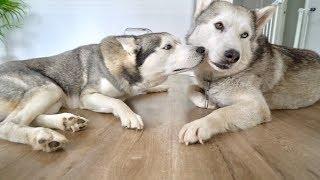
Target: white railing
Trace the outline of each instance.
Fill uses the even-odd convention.
[[[315,8],[300,8],[298,11],[298,18],[296,30],[294,44],[294,48],[305,48],[306,44],[306,39],[308,30],[309,22],[309,18],[310,14],[316,10]]]
[[[277,8],[273,18],[271,20],[266,26],[263,30],[263,34],[267,36],[270,43],[271,42],[273,44],[277,44],[281,45],[283,41],[283,34],[285,26],[285,16],[287,5],[287,1],[289,0],[276,0],[273,4],[277,6]]]

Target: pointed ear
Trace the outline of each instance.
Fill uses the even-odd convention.
[[[101,41],[100,46],[100,50],[105,64],[110,71],[113,75],[118,76],[122,71],[124,67],[135,67],[136,62],[135,59],[135,53],[134,53],[137,47],[134,37],[113,36],[109,36]]]
[[[194,19],[198,17],[202,11],[206,9],[214,0],[195,0],[195,8],[193,17]]]
[[[129,54],[134,54],[136,50],[138,47],[138,45],[136,43],[136,39],[133,37],[123,37],[121,36],[117,38],[118,42],[120,42],[121,46],[122,44],[123,50],[124,50]]]
[[[206,9],[212,2],[217,1],[226,1],[232,3],[233,3],[233,0],[195,0],[196,4],[193,17],[194,19],[198,17],[202,11]]]
[[[276,10],[276,6],[272,5],[270,6],[268,6],[258,10],[255,10],[256,16],[257,17],[256,22],[256,26],[258,31],[262,31],[262,30],[265,26],[272,18]]]

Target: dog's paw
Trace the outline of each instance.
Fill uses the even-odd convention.
[[[33,148],[35,150],[42,150],[46,152],[50,152],[55,151],[59,149],[63,148],[64,144],[67,143],[68,140],[62,135],[50,129],[46,128],[38,127],[40,128],[35,128],[33,133],[29,136],[30,144]]]
[[[204,99],[204,101],[193,101],[193,100],[191,101],[195,104],[194,105],[200,108],[206,109],[210,109],[214,110],[217,109],[217,105],[213,103],[208,100],[207,99],[207,103]]]
[[[168,92],[170,88],[169,86],[165,85],[158,85],[160,86],[153,87],[148,89],[147,92],[148,93],[157,93]]]
[[[143,129],[144,124],[143,123],[141,116],[138,115],[132,112],[127,112],[129,113],[124,113],[124,114],[120,116],[122,127],[124,127],[130,129]]]
[[[191,91],[190,89],[189,95],[188,93],[189,98],[193,103],[196,106],[200,108],[211,109],[217,109],[217,105],[210,101],[211,100],[206,99],[205,95],[203,93],[196,91]]]
[[[82,130],[86,128],[88,124],[89,121],[85,118],[71,114],[72,113],[64,113],[63,112],[62,117],[63,130],[68,130],[74,132]]]
[[[184,125],[180,131],[179,134],[179,141],[180,143],[184,143],[187,145],[199,142],[202,144],[207,140],[210,139],[213,134],[207,121],[203,119],[199,119]]]

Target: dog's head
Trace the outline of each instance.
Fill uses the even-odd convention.
[[[204,58],[205,54],[205,48],[201,47],[182,44],[179,40],[172,35],[167,33],[151,33],[138,36],[114,36],[108,37],[101,42],[101,50],[107,66],[114,75],[122,76],[130,82],[130,84],[134,84],[147,82],[152,84],[156,82],[165,80],[170,75],[190,70],[200,64]]]
[[[237,6],[227,1],[205,0],[198,0],[196,6],[194,14],[194,23],[187,38],[187,42],[193,45],[202,46],[209,50],[208,57],[208,62],[215,70],[226,74],[230,74],[238,72],[244,69],[249,65],[256,50],[258,37],[262,35],[262,31],[264,27],[272,17],[276,9],[274,6],[270,6],[257,10],[249,10],[241,6]]]

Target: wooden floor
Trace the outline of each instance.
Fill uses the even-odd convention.
[[[120,123],[116,118],[109,114],[101,114],[88,111],[68,110],[91,120],[89,127],[85,131],[74,133],[68,132],[64,133],[70,142],[63,151],[51,153],[32,151],[29,146],[0,141],[0,180],[37,179],[153,179],[179,179],[183,180],[192,179],[208,179],[212,180],[235,179],[251,180],[264,179],[268,180],[281,179],[295,179],[299,180],[314,179],[320,179],[320,103],[308,108],[297,110],[273,111],[273,121],[242,132],[219,135],[204,145],[199,144],[188,146],[178,143],[177,135],[181,127],[186,123],[206,115],[211,111],[195,108],[186,98],[185,88],[188,83],[187,79],[179,77],[170,82],[180,81],[181,86],[174,86],[169,93],[163,93],[140,96],[128,101],[133,110],[142,116],[145,124],[145,131],[128,130],[121,128]]]

